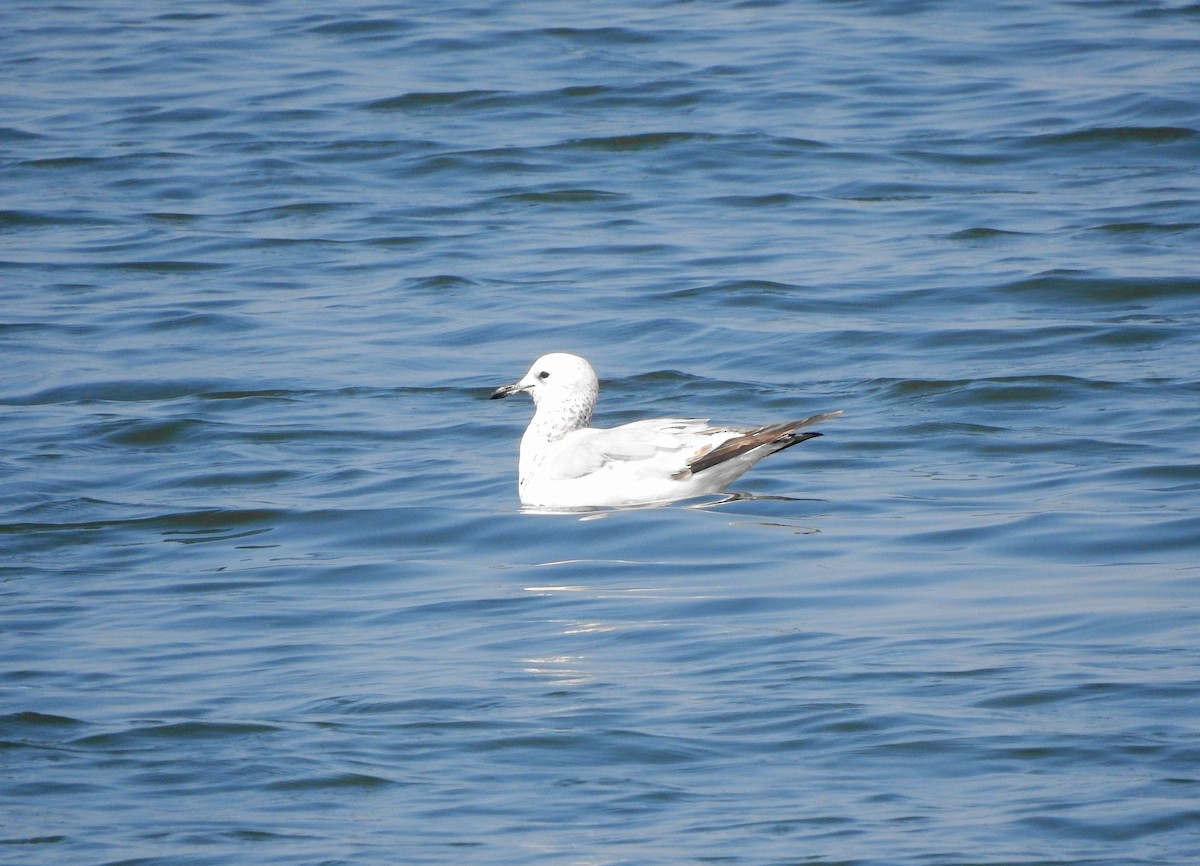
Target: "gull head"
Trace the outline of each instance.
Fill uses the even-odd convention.
[[[490,399],[498,399],[521,393],[530,393],[539,414],[546,413],[554,419],[555,426],[582,427],[588,425],[597,398],[599,386],[596,374],[589,362],[581,357],[566,353],[549,353],[537,359],[523,378],[514,383],[500,387],[491,393]]]

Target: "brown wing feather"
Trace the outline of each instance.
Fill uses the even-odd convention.
[[[796,433],[800,428],[841,415],[841,411],[815,415],[804,419],[765,426],[748,431],[742,435],[726,442],[711,451],[697,456],[687,463],[689,470],[694,474],[762,446],[773,445],[772,453],[823,434],[814,431]]]

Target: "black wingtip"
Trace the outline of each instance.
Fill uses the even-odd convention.
[[[796,432],[796,428],[811,423],[817,422],[831,416],[827,415],[817,415],[800,421],[762,427],[748,432],[742,436],[724,443],[720,446],[690,461],[687,468],[694,474],[733,458],[741,454],[761,448],[768,448],[767,453],[774,453],[822,435],[819,431]]]

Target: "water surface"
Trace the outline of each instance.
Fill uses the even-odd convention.
[[[178,9],[132,0],[92,6],[17,2],[0,15],[0,167],[0,746],[0,861],[27,864],[681,864],[1181,864],[1199,859],[1200,355],[1200,44],[1196,6],[1178,2],[939,3],[835,2],[342,4],[202,2]],[[485,398],[552,348],[589,356],[603,377],[600,424],[667,414],[755,424],[844,408],[822,437],[769,459],[737,484],[745,499],[586,515],[521,514],[516,497],[516,447],[529,407]]]

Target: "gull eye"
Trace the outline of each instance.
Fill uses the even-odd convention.
[[[546,371],[543,371],[538,374],[538,378],[542,380],[549,379],[550,373]]]

